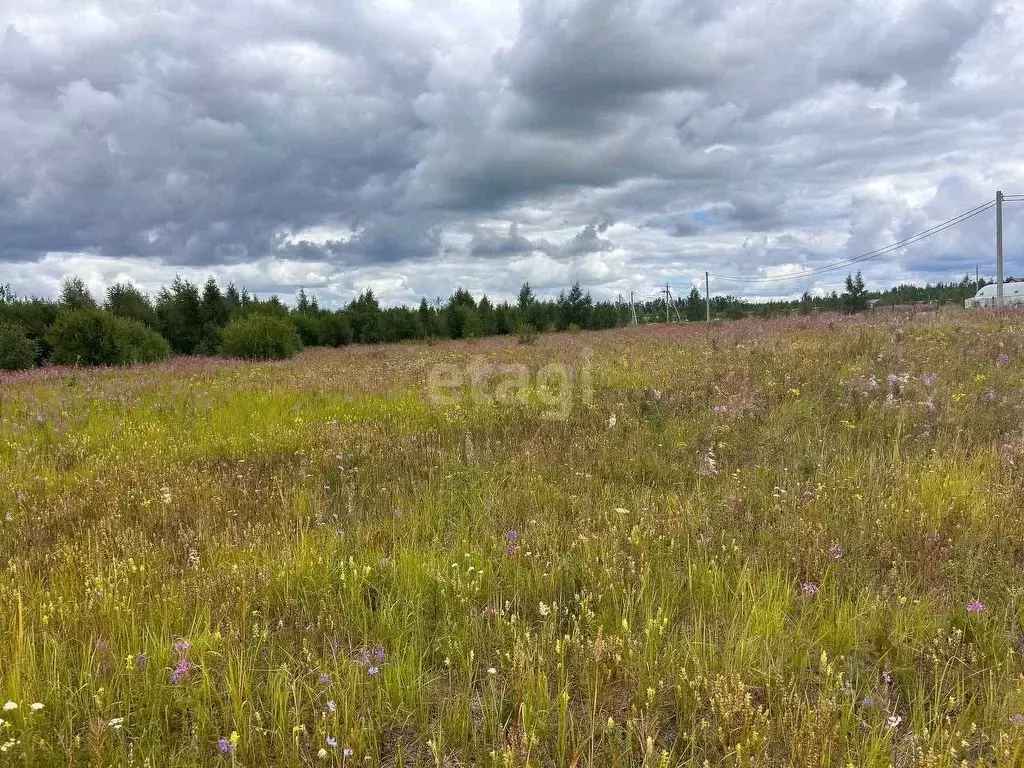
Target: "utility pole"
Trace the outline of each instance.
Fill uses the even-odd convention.
[[[996,301],[999,308],[1003,307],[1004,286],[1003,263],[1002,213],[1003,195],[1002,191],[997,191],[996,196],[996,240],[997,296]]]
[[[976,263],[976,292],[981,289],[980,288],[980,280],[979,265],[980,264]]]
[[[630,302],[632,317],[632,322],[634,326],[638,325],[637,317],[635,308],[634,297],[634,293],[631,289],[630,296]]]
[[[706,323],[710,323],[710,306],[709,283],[709,275],[707,271],[705,273],[705,287],[706,309]]]
[[[669,286],[666,282],[665,290],[666,312],[666,324],[670,323],[669,314]]]

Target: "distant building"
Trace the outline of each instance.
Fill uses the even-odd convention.
[[[983,287],[978,291],[975,297],[965,300],[965,307],[972,308],[995,307],[997,298],[996,294],[997,284],[991,284]],[[1004,282],[1003,289],[1003,295],[1004,305],[1013,305],[1024,304],[1024,282]]]

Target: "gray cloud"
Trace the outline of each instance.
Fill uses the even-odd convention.
[[[898,5],[856,0],[728,0],[531,0],[484,5],[427,3],[412,6],[307,0],[236,2],[149,0],[126,7],[114,0],[10,0],[0,12],[0,277],[25,292],[52,293],[63,272],[80,271],[94,289],[126,276],[151,289],[178,272],[200,278],[210,273],[268,291],[312,284],[331,303],[373,284],[387,302],[447,293],[456,285],[509,297],[524,278],[552,289],[580,278],[598,297],[716,274],[779,274],[835,262],[912,234],[989,199],[997,186],[1024,193],[1019,125],[1024,114],[1023,8],[1011,0],[912,0]],[[977,262],[992,273],[992,222],[981,217],[918,245],[862,265],[870,281],[948,279]],[[843,271],[784,283],[718,285],[720,289],[771,297],[842,285]],[[1016,239],[1024,234],[1023,207],[1007,211],[1008,271],[1024,272]]]

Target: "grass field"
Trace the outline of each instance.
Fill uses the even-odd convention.
[[[769,766],[1024,766],[1024,503],[1024,315],[957,314],[921,321],[813,319],[543,336],[530,346],[508,339],[307,352],[287,363],[255,365],[198,359],[126,370],[34,372],[0,379],[0,700],[0,765]],[[486,378],[480,363],[507,366]]]

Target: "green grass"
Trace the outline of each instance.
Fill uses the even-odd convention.
[[[960,313],[920,322],[805,320],[542,336],[529,346],[509,339],[307,352],[288,362],[256,364],[192,360],[123,370],[70,370],[11,376],[0,382],[0,698],[18,707],[0,711],[0,765],[771,766],[1024,766],[1023,599],[1024,593],[1024,317]],[[463,372],[479,362],[524,366],[529,386],[520,397],[487,401],[465,386],[438,402],[426,387],[441,363]],[[552,362],[575,370],[573,381],[536,378]]]

